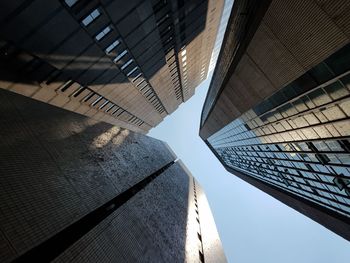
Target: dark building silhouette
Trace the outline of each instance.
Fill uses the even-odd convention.
[[[192,96],[197,85],[206,78],[223,6],[224,0],[199,1],[133,0],[63,0],[57,1],[35,0],[0,1],[0,224],[0,262],[227,262],[204,191],[165,143],[141,134],[146,133]]]
[[[0,214],[0,262],[190,262],[226,262],[221,244],[209,206],[202,188],[164,142],[102,122],[7,91],[0,89]]]
[[[206,78],[210,60],[222,11],[224,0],[199,0],[183,1],[149,0],[145,1],[99,0],[68,0],[54,1],[38,0],[32,1],[22,0],[0,2],[0,87],[81,114],[139,132],[145,133],[192,96],[198,84]]]
[[[350,99],[350,28],[350,1],[314,1],[290,0],[254,1],[236,0],[234,4],[222,47],[202,112],[201,120],[200,135],[228,171],[304,214],[350,241]]]

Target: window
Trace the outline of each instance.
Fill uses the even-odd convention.
[[[137,81],[140,76],[141,78],[142,73],[140,73],[136,76],[135,77],[132,81],[133,82]]]
[[[94,96],[95,94],[96,93],[92,92],[86,96],[83,100],[85,102],[86,102]]]
[[[315,156],[318,160],[318,161],[324,165],[330,162],[330,160],[326,154],[322,154],[316,153]]]
[[[77,0],[65,0],[65,3],[70,7],[71,7],[77,3],[79,1]]]
[[[343,150],[344,148],[344,151],[349,152],[350,152],[350,142],[347,140],[338,140],[338,142],[340,145]]]
[[[320,84],[321,84],[333,78],[334,76],[334,75],[326,64],[323,62],[312,68],[309,72],[314,79]]]
[[[112,113],[113,116],[117,111],[121,111],[121,107],[120,109],[117,105],[116,108]]]
[[[100,16],[101,13],[100,12],[98,9],[93,10],[87,17],[85,17],[82,21],[83,25],[86,26],[87,26]]]
[[[169,16],[169,14],[164,15],[161,19],[158,20],[157,25],[158,26],[162,24]]]
[[[101,96],[97,98],[91,105],[91,106],[95,106],[103,97]]]
[[[115,41],[107,47],[105,51],[107,55],[108,54],[115,48],[115,47],[119,45],[120,41],[118,40]]]
[[[129,59],[126,63],[122,65],[121,69],[123,70],[130,65],[133,61],[133,59]]]
[[[72,80],[70,80],[68,81],[61,86],[60,90],[63,92],[64,92],[75,82]]]
[[[314,170],[310,164],[306,163],[304,163],[304,164],[308,170],[313,171],[314,171]]]
[[[99,109],[103,109],[109,102],[107,99],[99,108]]]
[[[333,98],[331,99],[338,99],[345,96],[349,94],[348,90],[342,85],[340,81],[337,81],[329,85],[324,88],[328,94],[329,95]]]
[[[127,50],[125,50],[119,54],[114,60],[114,63],[116,63],[123,57],[128,53]]]
[[[104,37],[112,30],[110,26],[108,26],[104,28],[100,33],[96,35],[95,39],[98,41],[99,41]]]
[[[145,83],[141,88],[139,88],[141,92],[142,90],[143,92],[144,88],[146,93],[150,88],[146,82]]]
[[[138,68],[139,67],[135,67],[128,73],[127,74],[128,77],[135,72]]]
[[[105,111],[108,112],[116,105],[113,104]]]
[[[143,83],[145,82],[145,79],[141,78],[143,79],[138,83],[135,85],[138,87]]]
[[[81,86],[71,95],[74,97],[76,97],[80,95],[86,88]]]
[[[321,88],[317,89],[308,94],[308,97],[312,100],[314,104],[318,106],[331,102],[331,100],[327,94],[321,89],[319,89]]]
[[[343,178],[338,176],[334,177],[333,181],[338,188],[338,189],[342,191],[342,190],[347,188],[350,183],[350,179]],[[343,176],[345,175],[341,174],[339,175]]]
[[[335,74],[340,74],[349,70],[350,52],[350,45],[348,44],[332,55],[327,59],[325,60],[326,64],[330,67]]]

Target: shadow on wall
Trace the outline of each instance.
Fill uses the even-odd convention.
[[[0,133],[0,208],[2,215],[0,221],[0,244],[2,248],[0,255],[0,261],[7,262],[46,240],[72,223],[116,196],[120,193],[173,160],[171,153],[163,152],[166,148],[162,142],[145,136],[127,131],[102,122],[97,122],[91,119],[0,89],[0,122],[1,126]]]
[[[11,2],[3,1],[0,5],[0,38],[4,40],[0,43],[2,68],[14,70],[17,74],[2,74],[3,70],[0,71],[0,79],[10,82],[32,81],[39,82],[46,81],[63,83],[71,79],[84,86],[97,86],[109,84],[127,83],[141,72],[148,80],[167,64],[177,63],[177,56],[172,56],[172,52],[176,50],[178,45],[184,46],[188,44],[204,30],[207,11],[207,1],[161,1],[157,4],[152,5],[150,1],[136,4],[132,1],[87,1],[81,0],[70,8],[62,0],[51,3],[37,1],[19,1]],[[29,78],[19,79],[18,73],[27,73]],[[86,19],[93,14],[94,18],[88,24]],[[166,62],[166,53],[169,60]]]

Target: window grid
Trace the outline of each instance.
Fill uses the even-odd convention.
[[[83,25],[87,27],[89,25],[101,15],[101,14],[98,8],[95,9],[87,16],[82,20]]]
[[[124,64],[121,66],[121,70],[127,78],[130,78],[130,82],[133,83],[135,79],[139,78],[142,74],[140,67],[134,67],[131,71],[125,72],[124,71],[127,67],[129,65],[134,61],[136,63],[134,59],[130,60],[125,64],[122,60],[126,55],[133,56],[128,51],[126,47],[123,51],[118,54],[113,58],[113,62],[119,67],[120,61]],[[146,97],[146,98],[156,110],[160,115],[166,111],[160,100],[155,92],[153,88],[149,83],[148,85],[150,86],[155,98]],[[81,21],[86,27],[91,23],[98,17],[101,15],[102,5],[93,11],[86,17]],[[111,55],[112,51],[118,46],[124,43],[120,37],[114,41],[106,47],[102,47],[107,55]],[[100,32],[95,36],[96,41],[99,42],[107,35],[112,31],[112,23],[106,27]],[[106,12],[103,14],[106,15],[111,22],[111,20]],[[135,74],[137,77],[132,76]]]
[[[247,175],[302,197],[345,215],[350,216],[350,80],[349,63],[343,63],[347,68],[336,68],[338,59],[349,60],[350,45],[347,45],[327,59],[307,72],[295,81],[288,85],[236,119],[208,138],[208,142],[227,166],[242,172]]]

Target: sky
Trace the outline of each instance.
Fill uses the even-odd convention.
[[[185,164],[204,189],[208,199],[225,252],[228,262],[238,263],[350,263],[350,242],[337,235],[305,216],[231,174],[227,172],[198,135],[200,115],[210,81],[210,77],[197,87],[196,94],[185,103],[181,104],[179,108],[155,128],[150,131],[148,135],[167,142],[177,155]]]

